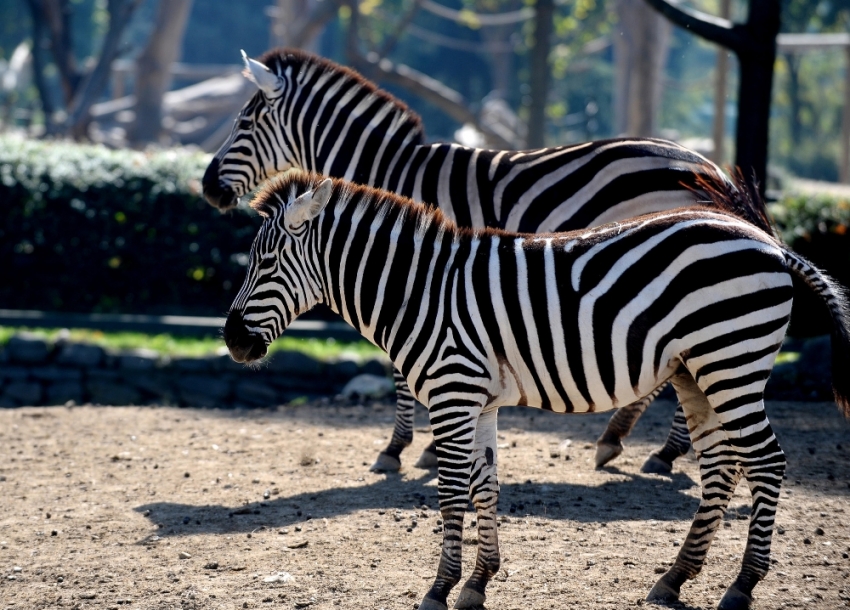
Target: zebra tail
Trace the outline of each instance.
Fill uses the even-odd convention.
[[[751,189],[739,167],[734,171],[730,180],[718,170],[711,168],[706,168],[696,175],[694,187],[687,187],[701,197],[706,196],[714,207],[738,217],[757,227],[778,241],[778,237],[771,220],[765,203],[755,187]]]
[[[820,296],[829,310],[832,321],[831,348],[832,372],[832,382],[835,401],[846,418],[850,419],[850,305],[845,289],[832,279],[800,256],[783,248],[786,262],[795,275]]]

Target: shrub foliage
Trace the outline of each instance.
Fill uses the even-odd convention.
[[[5,308],[133,313],[219,315],[226,311],[244,277],[246,255],[259,223],[256,217],[240,212],[222,215],[207,205],[200,195],[200,183],[208,158],[201,154],[178,151],[147,153],[108,150],[104,147],[28,140],[8,135],[0,138],[0,305]]]

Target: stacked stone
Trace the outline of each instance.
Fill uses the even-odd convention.
[[[192,407],[267,407],[285,404],[299,397],[313,398],[336,395],[349,380],[360,374],[388,376],[388,364],[377,359],[362,363],[345,359],[334,362],[322,362],[299,352],[277,352],[261,368],[251,369],[235,363],[227,355],[192,358],[168,358],[150,350],[111,352],[95,345],[62,341],[52,344],[36,336],[22,333],[13,337],[0,353],[0,407],[31,405],[62,405],[70,401],[76,404],[129,405],[162,404]]]

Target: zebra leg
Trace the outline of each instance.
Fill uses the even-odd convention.
[[[666,383],[660,386],[649,395],[636,402],[623,407],[615,411],[602,435],[597,439],[596,468],[602,467],[620,455],[623,451],[622,439],[629,435],[636,423],[651,403],[665,387]]]
[[[411,444],[413,438],[414,410],[416,402],[403,375],[394,367],[393,371],[397,400],[394,431],[390,443],[379,455],[376,461],[371,467],[370,471],[397,471],[401,468],[400,455],[403,450]]]
[[[741,470],[737,455],[729,443],[720,421],[707,398],[688,371],[675,376],[672,381],[687,417],[700,467],[702,492],[701,501],[688,534],[673,565],[655,584],[647,597],[647,601],[657,603],[670,603],[678,600],[681,586],[686,580],[695,578],[701,570],[710,545],[718,529],[741,475]]]
[[[744,610],[750,607],[754,587],[766,576],[770,563],[770,550],[777,505],[786,465],[784,454],[763,412],[764,428],[758,433],[758,444],[752,443],[752,451],[746,453],[743,459],[743,474],[750,488],[753,504],[748,533],[748,538],[741,569],[735,581],[727,589],[718,605],[719,610]]]
[[[436,405],[428,405],[432,428],[437,442],[438,470],[438,494],[443,525],[443,539],[441,556],[435,581],[419,606],[419,610],[446,610],[448,593],[460,581],[462,570],[462,555],[463,521],[469,498],[471,466],[476,434],[476,425],[481,411],[480,407],[453,402]]]
[[[764,380],[742,385],[740,391],[732,384],[739,379],[750,380],[752,375],[740,375],[717,383],[713,387],[703,380],[710,392],[708,397],[690,376],[676,375],[673,382],[685,411],[701,470],[702,500],[687,539],[674,565],[655,585],[648,599],[654,601],[670,601],[677,598],[679,588],[685,579],[694,577],[701,567],[709,546],[740,476],[744,476],[751,490],[753,505],[747,545],[740,572],[721,600],[718,610],[745,610],[750,607],[753,588],[766,575],[770,562],[770,548],[777,503],[786,463],[784,455],[766,417],[762,395]],[[727,386],[722,390],[715,390],[721,384]]]
[[[686,419],[681,403],[676,410],[673,422],[665,444],[661,449],[652,453],[641,468],[641,472],[647,473],[668,474],[672,471],[672,467],[674,460],[686,454],[691,446],[690,438]]]
[[[485,600],[485,590],[488,583],[498,572],[500,567],[497,514],[499,487],[497,473],[497,409],[483,414],[478,418],[472,461],[472,471],[470,481],[470,496],[477,513],[478,531],[478,547],[475,567],[471,575],[464,585],[454,607],[460,609],[476,608],[483,605]]]

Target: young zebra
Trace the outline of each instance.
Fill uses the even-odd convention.
[[[671,142],[651,139],[621,139],[521,152],[479,150],[446,143],[426,144],[421,121],[405,105],[353,71],[313,55],[287,49],[270,51],[258,61],[246,58],[246,74],[260,89],[238,115],[232,132],[207,169],[203,181],[204,194],[212,205],[224,210],[234,206],[238,197],[254,190],[263,180],[293,167],[386,189],[439,207],[447,217],[461,225],[476,228],[490,227],[537,233],[578,229],[652,212],[709,202],[708,198],[699,194],[701,181],[710,187],[729,188],[720,170],[705,158]],[[412,442],[414,401],[401,375],[396,374],[398,405],[393,437],[373,468],[396,471],[400,466],[400,452]],[[635,405],[619,410],[600,439],[596,465],[602,465],[622,452],[622,441],[652,399],[648,398]],[[690,448],[683,415],[678,413],[666,445],[646,463],[647,470],[670,472],[673,460]],[[416,465],[433,466],[436,461],[431,445]],[[769,225],[757,216],[750,219],[769,232]]]
[[[799,277],[827,303],[834,325],[833,364],[836,400],[850,417],[850,337],[844,298],[830,279],[767,234],[732,215],[706,208],[679,209],[570,233],[537,235],[459,228],[440,212],[387,192],[299,173],[268,185],[251,204],[265,219],[253,244],[246,277],[227,318],[223,338],[237,362],[257,361],[295,317],[324,302],[388,354],[418,399],[427,406],[437,445],[439,502],[445,529],[437,577],[419,609],[445,610],[450,589],[460,580],[463,518],[470,496],[477,512],[479,545],[475,567],[456,603],[457,609],[482,605],[487,584],[500,567],[495,510],[498,498],[496,413],[499,406],[524,405],[563,413],[601,411],[636,402],[670,380],[683,407],[701,471],[702,499],[690,531],[674,563],[650,591],[649,600],[667,602],[677,599],[682,583],[697,575],[738,481],[743,476],[752,491],[753,503],[748,541],[740,573],[724,594],[720,609],[747,609],[754,586],[768,571],[772,528],[786,461],[764,413],[763,390],[785,334],[793,298],[792,277]],[[729,203],[716,195],[720,210]]]

